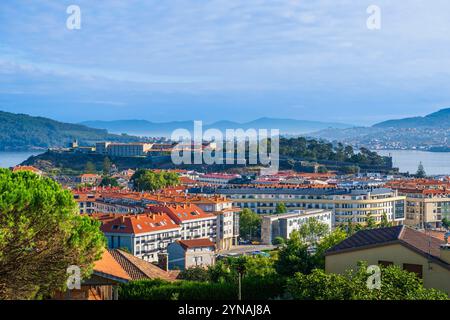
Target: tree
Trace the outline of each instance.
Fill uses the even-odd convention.
[[[356,174],[360,172],[360,167],[358,166],[352,165],[354,166],[345,166],[341,168],[343,169],[340,169],[344,172],[342,173],[349,174]]]
[[[94,261],[100,258],[105,244],[104,234],[100,230],[100,222],[78,214],[77,205],[70,191],[63,190],[60,185],[48,178],[44,178],[29,172],[14,172],[0,168],[0,299],[33,299],[51,296],[56,290],[65,288],[65,283],[68,277],[67,268],[72,265],[80,266],[84,278],[90,274]]]
[[[298,231],[301,240],[307,244],[315,246],[320,239],[326,235],[329,231],[329,227],[325,224],[321,222],[314,218],[308,219],[308,220],[308,221],[301,225]]]
[[[275,212],[276,214],[280,214],[287,213],[287,209],[284,203],[277,203]]]
[[[105,187],[119,187],[119,184],[116,178],[108,177],[103,177],[101,182],[100,185],[100,186]]]
[[[424,178],[426,177],[426,173],[424,169],[424,167],[422,163],[423,162],[420,162],[418,168],[418,169],[416,173],[416,177],[419,178]]]
[[[333,247],[346,239],[348,235],[343,229],[337,228],[330,233],[326,235],[317,243],[316,248],[313,259],[314,259],[315,268],[325,269],[325,254],[327,250]]]
[[[194,281],[203,281],[201,282],[208,281],[210,279],[208,270],[202,267],[198,266],[194,267],[188,268],[182,271],[181,272],[179,276],[180,279]]]
[[[365,228],[368,229],[372,229],[376,227],[377,225],[377,224],[374,218],[371,213],[369,213],[366,218],[366,223]]]
[[[275,237],[272,242],[273,245],[280,245],[285,244],[285,239],[283,237],[277,236],[279,237]]]
[[[91,161],[87,161],[85,167],[85,173],[89,173],[92,174],[96,173],[96,166]]]
[[[308,250],[308,246],[302,240],[298,231],[291,232],[290,239],[286,240],[286,245],[280,249],[278,255],[278,259],[275,265],[276,270],[280,275],[285,276],[292,276],[298,272],[307,274],[311,272],[314,267],[314,261],[311,255]]]
[[[321,174],[328,173],[328,171],[327,167],[323,166],[319,166],[317,172]]]
[[[257,214],[251,210],[247,208],[244,208],[240,214],[239,219],[240,232],[240,236],[245,239],[251,240],[254,237],[260,232],[261,221],[261,217]]]
[[[288,279],[287,286],[287,291],[294,299],[305,300],[448,300],[447,294],[434,289],[425,289],[421,281],[415,274],[406,271],[397,266],[381,267],[381,289],[369,289],[367,285],[367,280],[370,275],[366,273],[367,269],[366,264],[360,264],[357,271],[349,271],[343,275],[328,273],[318,269],[307,275],[296,273],[292,279]]]
[[[449,229],[450,227],[450,220],[446,217],[445,216],[442,220],[442,226],[447,229]]]
[[[103,161],[102,172],[103,170],[103,175],[105,176],[109,174],[111,170],[112,164],[109,158],[107,157],[105,157]]]
[[[135,190],[140,191],[153,191],[165,188],[171,186],[179,184],[179,178],[176,173],[163,171],[159,172],[155,172],[150,170],[140,169],[134,173],[131,179]]]
[[[387,216],[388,215],[384,212],[382,216],[382,219],[380,225],[379,225],[381,228],[390,227],[392,226],[392,222],[389,222]]]

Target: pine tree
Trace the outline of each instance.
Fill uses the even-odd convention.
[[[420,162],[418,168],[418,169],[416,173],[416,177],[419,178],[424,178],[426,177],[426,173],[424,169],[424,167],[422,163],[423,162]]]

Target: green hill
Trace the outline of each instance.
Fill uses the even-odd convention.
[[[43,149],[51,147],[65,147],[76,138],[81,145],[88,145],[103,140],[124,142],[129,141],[136,141],[140,138],[124,135],[117,135],[109,134],[107,130],[90,128],[83,125],[64,123],[42,117],[35,117],[23,114],[17,114],[0,111],[0,150],[20,150]]]
[[[374,127],[379,128],[416,128],[420,127],[439,128],[446,128],[450,127],[450,108],[446,108],[433,113],[427,115],[423,117],[416,117],[406,118],[395,120],[390,120],[379,123],[374,125]]]

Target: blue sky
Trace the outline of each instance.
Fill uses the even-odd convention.
[[[450,2],[446,0],[405,0],[399,1],[355,0],[137,0],[46,0],[2,0],[0,4],[0,110],[33,114],[71,122],[99,119],[143,119],[157,121],[199,119],[207,122],[223,120],[249,121],[263,116],[272,117],[329,121],[366,125],[387,119],[415,115],[424,115],[450,105],[450,18]],[[66,25],[66,8],[71,4],[80,5],[81,13],[81,30],[67,30]],[[381,7],[381,30],[368,30],[366,26],[367,8],[371,3]]]

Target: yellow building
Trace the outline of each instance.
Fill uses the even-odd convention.
[[[416,273],[423,281],[425,287],[438,289],[443,291],[450,295],[450,246],[441,240],[425,233],[406,226],[395,226],[395,227],[365,230],[358,232],[327,251],[325,267],[327,273],[345,274],[346,270],[356,269],[358,262],[364,261],[371,265],[397,265],[405,270]]]
[[[399,190],[399,193],[406,196],[406,215],[405,224],[421,228],[424,228],[428,226],[435,228],[441,227],[442,218],[450,219],[450,195],[447,191],[433,190]]]
[[[243,209],[248,208],[259,214],[271,214],[275,213],[277,204],[283,203],[290,210],[298,210],[317,209],[332,210],[333,213],[332,222],[334,226],[346,225],[350,222],[357,224],[365,225],[369,216],[373,218],[376,223],[380,223],[385,215],[387,220],[395,225],[403,224],[405,217],[405,196],[400,196],[397,191],[386,188],[364,189],[326,189],[320,188],[316,189],[310,188],[295,189],[283,188],[272,189],[270,188],[223,188],[217,190],[216,193],[225,196],[233,202],[233,206],[239,207]]]

